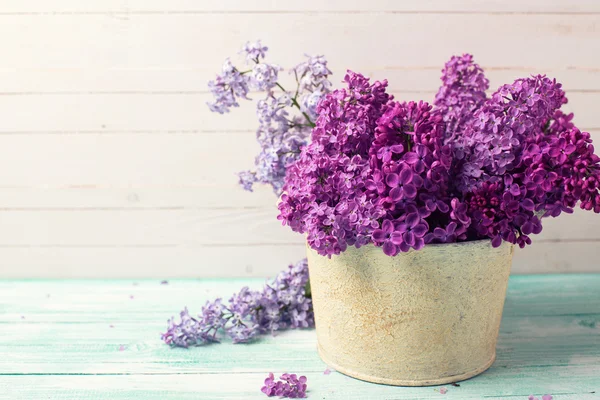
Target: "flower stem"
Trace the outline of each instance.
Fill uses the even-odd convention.
[[[293,105],[299,109],[307,121],[310,127],[314,129],[315,125],[311,120],[310,118],[305,112],[301,111],[301,108],[295,97],[291,99]],[[275,84],[283,91],[287,93],[287,91],[278,83]]]

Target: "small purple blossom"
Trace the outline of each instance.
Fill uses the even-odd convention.
[[[307,379],[304,375],[299,377],[295,374],[290,374],[286,373],[281,375],[278,381],[275,381],[274,374],[270,373],[264,382],[264,386],[260,390],[269,397],[275,396],[287,398],[306,398]]]
[[[546,394],[542,396],[542,400],[552,400],[553,398],[553,396],[548,394]],[[528,398],[528,400],[539,400],[539,398],[534,396],[535,395],[530,395]]]
[[[221,114],[229,112],[231,107],[239,107],[238,98],[248,99],[247,95],[249,91],[249,77],[241,73],[232,65],[230,60],[226,59],[222,69],[222,73],[216,77],[214,81],[209,81],[208,86],[214,98],[215,101],[207,103],[211,111],[220,113]]]
[[[247,62],[252,62],[259,63],[260,59],[264,59],[267,51],[268,47],[262,45],[261,41],[260,40],[253,42],[247,42],[242,48],[241,52],[245,57]]]

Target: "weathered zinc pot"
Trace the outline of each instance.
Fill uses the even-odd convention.
[[[312,296],[314,304],[319,354],[326,363],[344,374],[367,381],[392,385],[411,386],[437,385],[463,380],[479,374],[489,368],[495,360],[495,349],[504,303],[514,247],[506,242],[494,249],[489,240],[459,243],[426,245],[423,249],[389,257],[379,248],[369,245],[358,249],[351,247],[338,256],[322,257],[309,247],[308,257]]]

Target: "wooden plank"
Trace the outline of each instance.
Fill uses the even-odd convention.
[[[186,350],[169,348],[158,341],[155,330],[160,329],[156,314],[158,310],[177,306],[182,299],[201,301],[218,293],[225,294],[245,283],[255,287],[261,283],[256,280],[209,280],[205,281],[177,280],[161,286],[158,281],[138,281],[136,287],[129,281],[0,281],[0,320],[6,329],[0,339],[0,399],[58,398],[63,399],[233,399],[264,398],[258,389],[267,372],[295,372],[308,376],[310,398],[353,399],[439,399],[439,387],[403,388],[370,384],[349,378],[336,372],[324,376],[325,365],[316,355],[314,330],[287,332],[273,338],[268,336],[251,345],[224,344]],[[498,360],[487,372],[456,387],[448,386],[447,398],[472,400],[485,398],[494,399],[525,398],[530,394],[552,393],[557,399],[597,400],[597,377],[600,372],[600,325],[594,326],[593,322],[600,322],[600,294],[597,290],[600,275],[556,275],[511,277],[498,348]],[[120,298],[136,289],[136,298],[125,303]],[[25,318],[12,318],[18,312],[26,312]],[[108,327],[107,316],[112,316],[113,328]]]
[[[17,3],[8,2],[1,5],[0,14],[19,15],[27,15],[37,13],[66,13],[70,14],[107,13],[133,14],[154,12],[159,13],[211,13],[220,12],[243,13],[257,13],[272,12],[281,13],[304,12],[366,12],[417,13],[430,12],[449,13],[464,12],[493,13],[503,12],[518,13],[567,13],[600,12],[597,1],[591,0],[577,0],[566,3],[559,0],[546,1],[536,0],[525,2],[514,0],[494,0],[483,3],[475,0],[427,0],[416,2],[393,2],[385,0],[377,0],[367,3],[356,0],[336,0],[324,2],[316,0],[306,0],[301,2],[283,3],[272,0],[267,1],[251,0],[230,0],[226,2],[215,0],[204,0],[200,2],[193,0],[106,0],[92,4],[73,0],[56,0],[50,3],[42,0],[22,0]]]
[[[124,209],[5,209],[0,220],[0,246],[157,246],[161,245],[180,246],[220,246],[266,244],[301,244],[302,236],[281,225],[277,219],[278,211],[273,205],[269,207],[220,209],[166,207],[155,209],[132,208]],[[578,209],[573,215],[564,214],[557,219],[551,218],[544,220],[544,230],[539,236],[533,236],[534,243],[565,241],[600,241],[600,216],[591,212]]]
[[[63,94],[67,95],[122,94],[166,95],[173,94],[188,95],[208,92],[207,82],[213,79],[220,70],[223,60],[209,58],[201,65],[187,67],[167,65],[161,67],[124,69],[74,68],[45,68],[41,66],[25,69],[0,67],[0,96],[23,96]],[[545,74],[561,82],[567,93],[600,91],[600,68],[571,66],[553,69],[542,65],[536,66],[517,66],[510,64],[519,60],[506,60],[504,64],[495,66],[482,65],[490,82],[490,88],[494,90],[501,85],[532,74]],[[409,67],[398,65],[377,66],[370,64],[354,66],[355,70],[375,80],[387,79],[392,93],[426,92],[428,97],[439,88],[441,72],[445,59],[440,57],[436,65]],[[338,64],[335,53],[330,55],[329,67],[333,72],[331,79],[335,87],[340,87],[347,68]],[[279,62],[286,61],[283,65],[286,69],[293,67],[293,61],[300,62],[302,58],[302,53],[288,61],[279,57],[278,53],[272,52],[268,59]],[[295,88],[294,78],[286,70],[280,74],[280,83],[290,90]],[[237,61],[239,67],[244,63],[236,55],[238,47],[230,49],[232,60]],[[449,59],[450,54],[443,54]]]
[[[166,245],[189,246],[222,246],[264,244],[294,244],[302,242],[302,236],[282,226],[276,218],[278,211],[274,206],[268,208],[246,209],[185,209],[175,208],[157,209],[97,210],[36,210],[4,211],[0,224],[0,245],[7,246],[35,245],[74,246],[153,246]],[[588,224],[592,231],[600,222],[600,216],[595,224]],[[581,229],[580,237],[586,234],[585,229]],[[587,216],[581,221],[591,221]],[[600,240],[600,234],[594,238]]]
[[[212,133],[197,135],[163,133],[154,135],[132,134],[127,135],[98,133],[89,135],[70,134],[66,135],[0,135],[0,168],[12,173],[0,176],[0,186],[23,187],[40,187],[66,184],[87,187],[119,186],[124,187],[146,186],[161,187],[188,185],[201,185],[209,191],[209,186],[237,183],[238,179],[235,173],[252,167],[259,149],[254,134],[247,132],[230,134]]]
[[[153,185],[128,187],[92,185],[87,186],[69,185],[54,187],[49,187],[45,184],[41,187],[6,187],[0,188],[0,207],[1,211],[18,210],[107,210],[184,209],[235,209],[274,208],[278,197],[273,192],[271,188],[265,185],[256,185],[253,192],[244,191],[238,184],[234,176],[230,176],[230,181],[225,181],[220,185]]]
[[[273,353],[294,353],[294,367],[301,371],[321,372],[320,360],[316,352],[316,336],[314,330],[281,332],[275,337],[268,335],[248,346],[235,346],[226,338],[221,345],[207,346],[188,350],[172,349],[160,341],[157,333],[165,330],[166,325],[158,315],[155,321],[131,322],[123,315],[122,320],[105,323],[8,323],[3,326],[4,336],[0,338],[0,357],[7,360],[16,352],[28,352],[29,356],[1,366],[0,375],[24,374],[29,375],[62,374],[94,375],[125,374],[161,374],[165,372],[164,363],[168,362],[170,374],[225,374],[233,372],[230,360],[236,359],[234,373],[246,373],[280,371],[289,368],[290,359],[286,357],[274,358]],[[502,322],[495,368],[528,368],[552,366],[597,366],[600,362],[600,329],[590,328],[587,324],[591,321],[600,324],[600,314],[584,316],[536,317],[512,317],[507,315]],[[127,348],[128,357],[116,357],[120,345]],[[566,336],[574,343],[569,346],[564,346]],[[273,350],[258,352],[254,346]],[[541,338],[539,332],[545,332]]]
[[[265,399],[264,394],[259,390],[267,374],[261,373],[208,375],[201,374],[169,375],[63,376],[14,376],[0,377],[1,399],[12,400],[28,400],[50,395],[52,399],[71,400],[131,400],[135,399],[154,400],[196,400],[200,399],[215,400],[232,400]],[[598,399],[594,382],[598,370],[587,367],[569,367],[521,369],[517,370],[491,368],[488,372],[475,379],[461,383],[461,388],[454,388],[447,384],[448,392],[444,398],[471,400],[490,399],[494,400],[525,399],[532,393],[540,395],[551,392],[557,400],[587,400]],[[294,371],[308,376],[308,398],[351,400],[379,400],[383,399],[406,400],[440,399],[439,387],[408,388],[369,384],[339,374],[323,375],[322,371],[295,371],[291,362],[288,371]],[[557,378],[557,374],[569,375]]]
[[[209,112],[206,103],[212,99],[209,94],[175,94],[150,95],[146,94],[128,94],[60,95],[60,94],[17,96],[0,96],[0,109],[11,118],[5,118],[0,131],[0,136],[14,136],[19,133],[42,134],[103,135],[108,136],[126,133],[168,135],[172,139],[177,134],[254,132],[257,126],[254,103],[245,102],[226,116]],[[569,94],[569,103],[562,107],[567,112],[575,112],[575,123],[582,129],[600,129],[600,118],[594,106],[600,99],[600,92],[577,92]],[[429,93],[393,93],[399,101],[433,100],[434,92]],[[10,140],[24,140],[0,137],[2,147],[12,147]],[[265,96],[253,96],[257,100]],[[60,140],[82,140],[64,138]]]
[[[207,300],[222,297],[227,298],[244,286],[257,290],[263,287],[265,279],[228,279],[208,278],[189,280],[169,279],[167,285],[160,285],[160,279],[142,279],[138,278],[123,280],[74,280],[4,280],[0,282],[0,324],[16,324],[24,328],[23,338],[35,337],[35,328],[28,324],[42,327],[51,324],[92,324],[109,328],[110,323],[119,326],[145,325],[154,326],[152,335],[164,328],[168,319],[187,305],[192,313],[198,313]],[[557,326],[558,331],[565,328],[569,335],[588,332],[583,328],[591,328],[590,334],[598,334],[598,329],[593,327],[593,321],[598,322],[600,295],[598,288],[600,274],[553,274],[511,276],[505,306],[505,318],[518,318],[501,329],[510,337],[525,339],[540,334],[561,336],[552,327],[550,322],[539,322],[538,317],[564,318]],[[73,344],[61,335],[58,339]],[[96,334],[105,335],[103,328]],[[18,337],[6,340],[18,340]]]
[[[70,278],[81,277],[92,278],[115,277],[123,278],[144,277],[166,278],[177,277],[271,277],[291,263],[303,258],[307,252],[299,236],[297,245],[278,245],[270,244],[246,246],[238,243],[227,246],[199,246],[191,247],[175,245],[142,246],[41,246],[29,245],[14,247],[1,247],[2,261],[0,265],[0,277],[5,278],[13,277],[26,278],[46,277],[51,278]]]
[[[253,134],[249,132],[234,133],[172,134],[164,133],[152,135],[120,134],[103,134],[99,133],[84,135],[75,134],[59,135],[0,135],[0,169],[11,173],[0,174],[0,187],[17,188],[54,188],[69,187],[100,188],[123,187],[131,188],[144,187],[163,188],[183,186],[199,187],[217,191],[222,186],[238,183],[237,172],[253,168],[255,156],[260,150]],[[592,130],[593,139],[600,140],[600,130]],[[269,200],[265,205],[270,207],[273,203]],[[223,118],[232,122],[237,118]]]
[[[597,67],[599,58],[594,50],[600,38],[596,15],[590,13],[563,15],[514,14],[510,13],[485,15],[448,14],[440,18],[440,14],[336,13],[298,13],[285,16],[285,24],[279,14],[263,14],[250,17],[245,14],[188,14],[170,13],[123,15],[105,13],[84,15],[58,14],[51,17],[41,14],[18,18],[8,14],[0,25],[0,35],[11,38],[0,46],[2,53],[11,55],[3,61],[3,68],[30,68],[42,65],[46,68],[146,68],[170,66],[186,67],[219,63],[238,49],[243,42],[260,38],[271,47],[278,60],[299,60],[304,52],[327,54],[334,66],[351,69],[365,66],[366,62],[374,66],[398,65],[414,67],[425,66],[441,66],[448,56],[468,50],[477,56],[482,65],[503,66],[512,55],[518,54],[520,66],[534,66],[548,68],[562,68],[572,65],[580,67]],[[374,43],[372,38],[394,37],[393,46]],[[484,40],[471,32],[502,32],[502,35],[490,35]],[[352,43],[353,51],[341,51],[341,43]],[[468,25],[468,30],[455,28]],[[213,40],[217,31],[219,40]],[[237,29],[224,29],[228,25]],[[430,39],[442,37],[443,41]]]

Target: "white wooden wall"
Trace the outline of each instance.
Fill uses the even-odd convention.
[[[576,123],[600,141],[600,0],[466,0],[374,1],[344,0],[260,1],[242,0],[2,0],[0,8],[0,277],[64,276],[268,276],[303,256],[302,239],[276,222],[275,198],[268,188],[250,195],[237,187],[235,173],[250,166],[257,147],[254,141],[254,105],[247,103],[227,117],[209,113],[205,104],[209,97],[206,86],[227,56],[234,55],[246,40],[262,39],[270,48],[269,59],[290,68],[307,53],[327,55],[337,84],[347,68],[389,80],[392,91],[400,99],[432,99],[438,85],[441,66],[453,54],[471,51],[486,70],[493,87],[531,73],[548,73],[563,82],[570,100],[567,108],[576,113]],[[580,212],[545,223],[544,233],[535,239],[535,246],[517,252],[513,272],[556,272],[599,271],[600,215]]]

